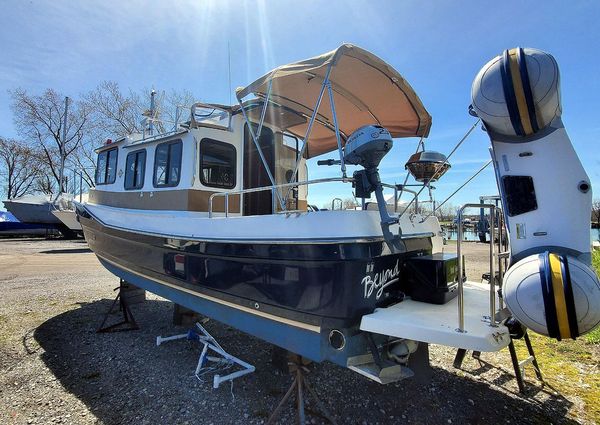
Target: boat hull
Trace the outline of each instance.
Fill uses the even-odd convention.
[[[332,349],[328,356],[326,338],[323,337],[323,330],[317,326],[312,326],[299,322],[287,320],[257,311],[251,313],[237,305],[226,302],[222,299],[190,291],[185,288],[172,285],[167,282],[149,278],[103,258],[99,256],[100,262],[111,272],[120,278],[137,286],[185,307],[252,335],[318,362],[335,359],[337,354]],[[336,363],[345,366],[345,357]]]
[[[47,235],[49,230],[53,230],[56,228],[51,225],[35,224],[29,223],[25,223],[10,221],[0,221],[0,237],[23,236],[43,236]]]
[[[70,230],[74,232],[81,232],[82,230],[81,224],[78,222],[76,212],[73,210],[55,210],[51,213],[58,219]]]
[[[15,216],[20,222],[25,223],[48,224],[61,224],[61,221],[52,214],[52,205],[50,202],[38,203],[33,203],[18,201],[19,200],[11,201],[6,200],[4,203],[5,208]]]
[[[193,310],[316,361],[330,360],[345,366],[346,356],[352,352],[350,346],[345,354],[329,346],[328,336],[332,329],[341,330],[349,339],[360,333],[358,329],[361,317],[377,309],[402,300],[402,283],[398,273],[402,259],[431,252],[431,242],[427,237],[403,241],[405,252],[391,255],[384,241],[336,243],[294,243],[288,244],[263,242],[239,243],[193,240],[145,234],[107,226],[78,206],[78,214],[87,242],[106,268],[123,279]]]

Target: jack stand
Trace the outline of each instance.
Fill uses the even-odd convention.
[[[164,342],[181,339],[185,339],[198,341],[204,346],[195,371],[195,376],[202,382],[202,375],[209,372],[218,370],[220,368],[223,370],[230,368],[236,363],[244,369],[222,376],[216,374],[213,379],[213,388],[217,389],[222,382],[232,380],[255,371],[255,367],[226,352],[214,338],[208,332],[200,323],[196,323],[195,328],[191,329],[186,333],[169,337],[165,337],[157,336],[156,343],[158,347]],[[210,356],[207,354],[209,349],[216,353],[219,357]],[[207,361],[216,363],[215,367],[206,366]]]
[[[512,338],[508,347],[511,355],[511,358],[520,393],[524,393],[525,389],[523,377],[524,375],[526,365],[531,363],[534,369],[537,378],[540,382],[544,383],[543,377],[540,369],[531,343],[527,331],[525,331],[523,338],[526,344],[529,356],[526,359],[519,361]]]
[[[281,412],[282,408],[291,397],[292,393],[296,392],[298,423],[301,425],[305,425],[306,421],[305,408],[304,388],[308,389],[309,393],[316,402],[318,407],[322,412],[322,416],[332,424],[337,424],[319,398],[316,393],[307,380],[305,375],[309,370],[303,365],[301,356],[290,353],[290,362],[288,363],[290,372],[295,375],[293,382],[285,395],[267,421],[267,425],[273,424],[276,420]]]
[[[544,383],[543,377],[540,369],[531,343],[527,331],[525,331],[523,336],[529,355],[526,359],[519,361],[514,345],[514,340],[511,335],[511,341],[508,347],[510,354],[513,367],[519,390],[519,393],[524,393],[525,391],[524,379],[523,378],[525,370],[525,365],[532,364],[537,378],[540,382]],[[466,354],[466,350],[461,348],[457,350],[453,365],[455,368],[460,369],[463,361]],[[472,357],[479,360],[481,353],[477,351],[473,351]]]
[[[119,291],[110,308],[105,315],[101,325],[97,330],[96,333],[119,332],[134,330],[138,330],[139,326],[135,320],[128,303],[126,299],[122,296],[121,291],[124,287],[126,282],[121,279],[119,286],[112,291]],[[119,302],[119,309],[123,314],[123,320],[113,325],[105,326],[109,316],[112,314],[117,302]],[[127,324],[127,327],[120,327]]]
[[[466,349],[459,348],[457,351],[453,364],[454,369],[455,368],[460,369],[464,360],[464,358],[466,354]],[[472,356],[474,358],[479,361],[481,352],[477,351],[473,351]]]

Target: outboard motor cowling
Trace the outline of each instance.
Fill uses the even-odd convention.
[[[388,226],[398,222],[398,218],[390,216],[387,211],[386,204],[383,194],[383,189],[377,167],[382,159],[391,149],[393,145],[393,140],[391,135],[388,130],[381,126],[377,125],[367,125],[358,129],[349,137],[344,149],[344,161],[349,164],[360,165],[366,169],[353,172],[355,194],[356,198],[367,198],[371,196],[372,192],[375,192],[382,225]],[[388,231],[384,228],[384,234]]]
[[[366,125],[353,132],[348,139],[345,145],[344,152],[344,161],[349,164],[360,165],[366,169],[377,168],[382,159],[391,149],[393,145],[393,140],[388,130],[381,126],[377,125]]]
[[[559,339],[576,337],[592,329],[600,323],[600,282],[590,266],[591,261],[589,228],[592,196],[589,179],[574,150],[561,120],[559,73],[557,63],[551,55],[536,49],[518,48],[505,51],[482,68],[472,85],[472,109],[482,120],[492,143],[491,151],[511,246],[511,264],[503,280],[503,295],[505,303],[516,319],[536,332]]]

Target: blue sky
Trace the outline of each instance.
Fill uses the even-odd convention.
[[[227,75],[227,44],[231,45],[232,87],[245,85],[274,67],[332,50],[343,42],[350,42],[373,52],[396,68],[411,84],[433,117],[433,127],[427,143],[427,148],[447,153],[474,122],[467,112],[472,81],[481,66],[504,49],[518,46],[539,48],[553,54],[560,65],[562,82],[563,120],[594,187],[600,180],[600,149],[596,148],[600,137],[600,58],[597,52],[600,41],[600,1],[549,2],[503,1],[303,1],[297,0],[245,1],[207,0],[185,1],[26,1],[4,0],[0,20],[0,136],[15,137],[7,90],[21,87],[35,94],[49,87],[74,97],[91,89],[104,80],[115,80],[124,88],[188,89],[203,101],[228,103],[230,96]],[[452,170],[437,184],[436,199],[442,200],[489,158],[489,139],[477,129],[451,160]],[[393,151],[382,161],[381,172],[387,182],[401,182],[404,177],[404,163],[417,144],[415,139],[397,140]],[[477,199],[478,195],[496,193],[492,171],[488,169],[452,200],[455,205]],[[320,206],[339,188],[311,189],[311,200]],[[335,170],[318,168],[310,177],[319,177]],[[341,197],[350,196],[350,190],[345,188]]]

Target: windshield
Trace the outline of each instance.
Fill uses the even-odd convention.
[[[198,125],[212,126],[226,129],[229,128],[230,120],[230,114],[228,111],[209,105],[201,105],[197,104],[192,107],[192,120]]]

